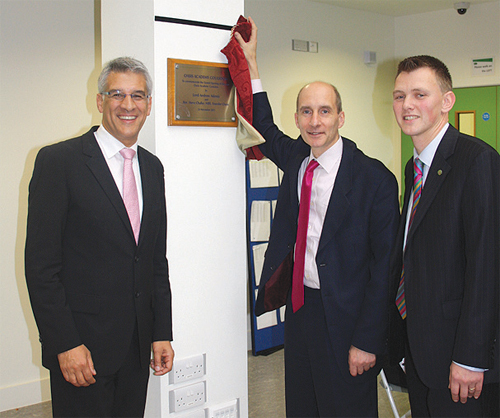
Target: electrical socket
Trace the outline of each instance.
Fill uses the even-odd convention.
[[[192,410],[182,414],[181,415],[175,414],[176,417],[181,418],[206,418],[206,409],[199,409],[197,410]]]
[[[204,381],[182,387],[174,389],[170,391],[170,397],[169,402],[170,408],[170,412],[177,412],[191,408],[199,406],[205,403],[206,399],[206,385],[205,381]]]
[[[174,364],[173,369],[169,374],[169,381],[171,384],[175,384],[194,379],[201,377],[205,374],[205,362],[206,354],[201,354],[192,357],[178,360],[174,360]]]
[[[234,400],[221,404],[208,408],[208,418],[239,418],[239,405],[238,407],[239,399],[234,399]]]

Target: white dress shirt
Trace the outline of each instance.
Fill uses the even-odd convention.
[[[101,125],[94,134],[97,142],[101,150],[118,189],[123,199],[123,171],[124,159],[119,151],[126,148],[120,141],[115,138]],[[136,153],[132,161],[138,194],[140,215],[142,219],[143,205],[142,185],[141,180],[139,163],[137,154],[137,142],[131,147]]]
[[[265,91],[263,89],[261,79],[252,79],[251,82],[252,88],[252,92],[253,94]]]
[[[343,141],[340,135],[338,141],[317,159],[319,166],[315,169],[313,179],[311,193],[311,199],[307,237],[304,272],[304,285],[316,289],[320,289],[320,282],[316,262],[316,257],[323,226],[331,195],[340,164],[343,150]],[[299,170],[298,177],[298,197],[300,201],[302,182],[305,171],[310,160],[315,158],[311,152],[309,157],[305,158]],[[260,79],[252,79],[251,81],[253,94],[263,92],[262,83]]]
[[[338,141],[315,160],[320,164],[314,171],[311,193],[311,198],[307,236],[307,241],[305,257],[304,278],[304,285],[311,288],[320,289],[320,282],[316,262],[316,257],[322,232],[323,225],[330,200],[331,195],[342,157],[343,147],[343,141],[340,136]],[[298,175],[298,194],[300,202],[301,189],[303,177],[308,164],[314,158],[311,151],[311,155],[303,160]]]
[[[438,147],[443,137],[449,126],[449,123],[446,123],[445,125],[435,138],[433,139],[419,155],[415,149],[413,151],[414,155],[414,159],[418,158],[423,164],[422,191],[423,190],[428,173],[429,169],[431,165]],[[405,230],[404,243],[403,248],[405,248],[406,244],[409,222],[412,208],[413,204],[413,185],[410,197],[406,219]]]

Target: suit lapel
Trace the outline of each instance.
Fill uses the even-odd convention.
[[[143,236],[146,232],[149,224],[149,220],[151,216],[152,207],[154,199],[153,182],[152,174],[152,170],[149,164],[149,161],[145,158],[145,154],[142,148],[139,145],[138,150],[138,155],[140,167],[141,175],[141,179],[143,199],[143,210],[141,222],[141,227],[139,237],[139,246]]]
[[[100,148],[95,138],[93,131],[83,137],[83,154],[88,156],[87,165],[112,204],[129,232],[132,238],[134,237],[131,225],[122,198]]]
[[[410,200],[413,184],[413,157],[407,163],[405,167],[404,179],[405,183],[405,190],[403,200],[403,204],[399,226],[396,241],[397,251],[402,257],[403,251],[404,239],[406,228],[406,222]],[[399,277],[398,282],[399,284]]]
[[[403,203],[403,212],[401,213],[407,213],[410,198],[413,186],[413,158],[408,161],[406,166],[405,169],[405,193]]]
[[[308,155],[299,154],[295,157],[294,157],[290,163],[289,170],[290,175],[288,179],[290,189],[291,209],[291,217],[296,226],[298,222],[299,204],[298,187],[298,177],[301,165],[304,160]]]
[[[403,205],[401,214],[401,218],[400,227],[398,233],[398,239],[401,234],[401,242],[403,242],[403,237],[405,232],[408,209],[413,186],[413,157],[407,163],[405,167],[404,179],[405,183],[405,190],[403,200]]]
[[[407,242],[410,240],[414,232],[418,227],[438,193],[447,176],[452,168],[448,161],[454,152],[458,136],[458,131],[450,125],[437,149],[430,168],[424,185],[419,203],[407,238]],[[413,178],[413,172],[411,172],[409,177]],[[410,187],[414,186],[411,183]]]
[[[342,158],[331,195],[322,230],[318,251],[318,253],[327,245],[334,236],[338,229],[342,224],[346,213],[349,207],[350,203],[347,196],[352,188],[352,180],[353,158],[355,144],[345,138],[343,138],[343,149]]]

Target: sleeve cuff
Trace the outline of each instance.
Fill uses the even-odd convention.
[[[264,91],[262,84],[261,79],[253,79],[251,80],[252,88],[252,93],[254,94],[259,93]]]
[[[458,363],[454,361],[453,363],[470,371],[477,372],[484,372],[490,369],[486,369],[469,366]]]

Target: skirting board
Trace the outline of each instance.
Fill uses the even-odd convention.
[[[12,386],[0,388],[0,412],[35,404],[46,401],[51,400],[50,391],[50,380],[48,377],[43,379],[24,383]]]

